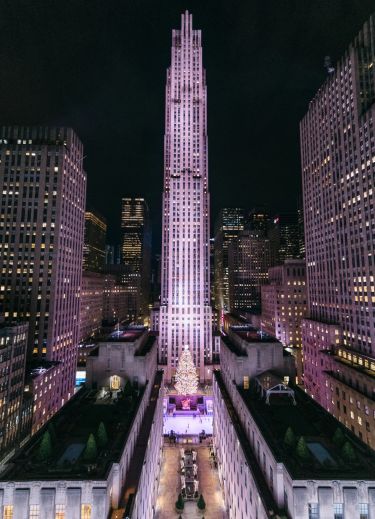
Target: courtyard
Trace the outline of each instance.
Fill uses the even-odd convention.
[[[160,476],[159,489],[156,507],[156,519],[172,519],[180,516],[185,519],[227,519],[223,498],[217,471],[210,460],[208,443],[200,445],[193,445],[197,452],[197,459],[199,486],[199,492],[203,494],[206,505],[205,511],[199,511],[195,501],[186,501],[184,509],[182,513],[178,514],[175,509],[175,503],[181,488],[180,479],[180,451],[181,445],[165,445],[163,451],[163,459]]]

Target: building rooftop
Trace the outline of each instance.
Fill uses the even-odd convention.
[[[66,479],[70,480],[95,479],[104,479],[113,462],[118,462],[126,442],[128,433],[139,406],[144,390],[134,391],[128,386],[116,401],[112,401],[111,397],[99,398],[99,392],[83,389],[56,414],[43,429],[38,432],[9,462],[0,476],[0,481]],[[98,453],[95,464],[90,463],[91,469],[83,459],[83,453],[90,433],[96,435],[100,422],[104,424],[108,439],[108,444],[104,448],[97,445]],[[48,463],[39,461],[39,448],[41,440],[46,430],[50,432],[52,447],[52,453]]]
[[[231,332],[248,343],[262,342],[266,343],[279,342],[276,338],[269,335],[263,331],[257,328],[250,324],[245,325],[237,326],[231,326],[230,329]]]
[[[278,394],[271,396],[269,406],[256,388],[251,385],[249,389],[237,388],[278,462],[283,462],[294,479],[304,479],[308,478],[323,479],[375,479],[375,453],[347,430],[332,416],[296,386],[292,386],[296,403],[295,406],[288,395]],[[296,451],[296,445],[290,449],[284,442],[285,433],[290,426],[297,441],[303,435],[309,451],[307,461],[302,462]],[[342,452],[342,445],[338,445],[332,440],[338,427],[342,429],[346,440],[350,443],[355,452],[356,462],[349,463],[344,458]]]

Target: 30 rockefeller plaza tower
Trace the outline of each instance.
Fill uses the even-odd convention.
[[[212,348],[211,331],[212,321],[211,316],[209,279],[209,195],[208,191],[206,90],[205,71],[202,65],[201,31],[192,29],[192,15],[186,12],[182,15],[181,30],[173,30],[172,41],[171,66],[167,71],[165,132],[162,259],[162,281],[160,319],[160,361],[167,365],[166,376],[170,381],[182,350],[187,345],[199,370],[200,380],[204,379],[204,364],[210,362]]]

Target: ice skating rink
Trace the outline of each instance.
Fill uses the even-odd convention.
[[[164,434],[169,434],[172,429],[176,434],[192,434],[197,435],[204,430],[206,434],[211,435],[213,428],[212,424],[213,420],[212,416],[195,416],[197,417],[189,416],[165,416],[163,420],[164,420]]]

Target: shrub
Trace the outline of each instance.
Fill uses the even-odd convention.
[[[339,427],[337,427],[334,434],[332,439],[333,443],[337,445],[338,447],[342,447],[345,442],[345,437],[341,428]]]
[[[182,496],[181,492],[178,496],[178,498],[175,504],[176,509],[182,511],[184,508],[184,501],[182,497]]]
[[[97,432],[97,438],[98,444],[100,447],[104,447],[106,446],[108,442],[108,438],[105,426],[103,422],[100,422]]]
[[[357,458],[356,455],[356,454],[350,442],[348,441],[346,441],[343,446],[341,452],[343,457],[345,461],[350,462],[355,462]]]
[[[48,431],[50,435],[51,442],[52,446],[54,444],[56,444],[57,440],[57,436],[55,427],[53,422],[50,422],[48,426]]]
[[[96,459],[97,455],[97,448],[96,441],[94,436],[91,432],[90,434],[87,441],[86,447],[83,454],[83,457],[85,461],[93,461]]]
[[[296,440],[294,433],[291,427],[288,427],[285,434],[284,439],[284,443],[286,446],[291,448],[295,446]]]
[[[301,460],[306,461],[310,458],[310,453],[303,437],[302,435],[299,439],[296,450],[298,456]]]
[[[51,456],[52,452],[52,449],[50,433],[46,431],[43,436],[39,446],[38,455],[38,457],[37,455],[39,461],[44,462],[48,461]]]
[[[206,508],[206,504],[202,494],[200,494],[200,496],[197,502],[197,505],[200,510],[204,510]]]

